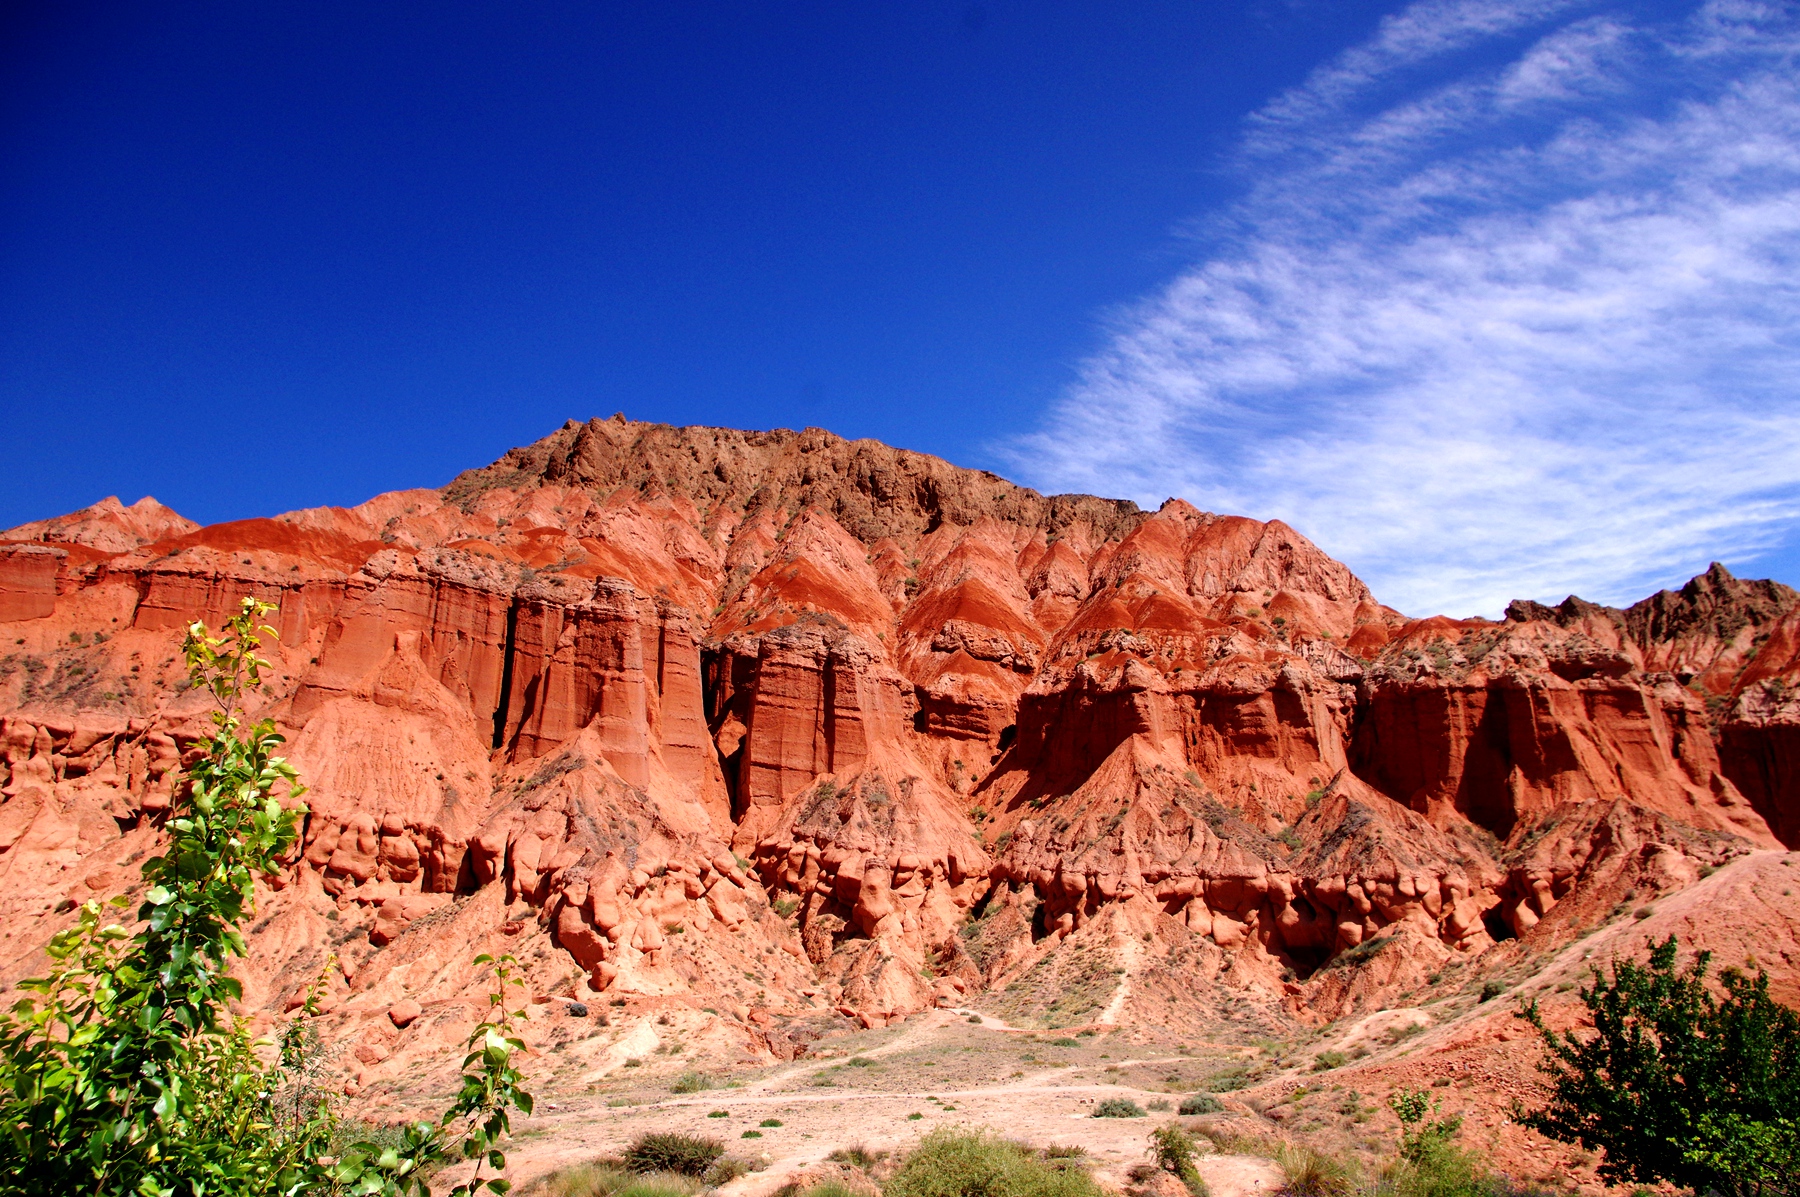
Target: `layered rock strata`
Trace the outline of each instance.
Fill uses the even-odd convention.
[[[828,434],[668,428],[616,419],[575,424],[437,490],[200,528],[153,502],[116,503],[0,533],[0,960],[9,979],[29,972],[74,901],[129,886],[205,719],[202,696],[184,691],[177,646],[189,622],[219,622],[246,593],[276,604],[280,640],[260,709],[281,724],[310,791],[304,844],[269,902],[256,1000],[277,1009],[326,961],[316,931],[347,926],[333,983],[348,1005],[419,963],[425,935],[461,936],[439,955],[458,956],[482,917],[500,934],[526,916],[555,949],[534,966],[537,985],[568,991],[711,996],[768,1051],[757,1008],[833,1011],[871,1025],[1006,983],[1102,918],[1206,945],[1296,1004],[1343,986],[1329,963],[1401,939],[1428,957],[1469,958],[1554,920],[1551,912],[1629,860],[1675,881],[1755,846],[1800,845],[1800,594],[1712,571],[1629,609],[1516,602],[1501,621],[1407,618],[1379,603],[1352,573],[1284,524],[1204,513],[1174,499],[1155,512],[1087,496],[1045,496],[932,458]]]

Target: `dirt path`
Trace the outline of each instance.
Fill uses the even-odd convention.
[[[1121,935],[1118,939],[1124,966],[1119,982],[1107,1006],[1096,1019],[1097,1025],[1110,1027],[1116,1026],[1132,991],[1130,979],[1142,963],[1142,947],[1137,939]]]
[[[720,1138],[734,1154],[764,1166],[720,1189],[722,1197],[767,1197],[802,1170],[822,1162],[835,1149],[857,1146],[873,1152],[905,1152],[927,1132],[942,1126],[984,1127],[1035,1146],[1079,1146],[1087,1152],[1097,1179],[1115,1190],[1126,1186],[1131,1166],[1147,1161],[1148,1135],[1169,1116],[1127,1119],[1091,1117],[1097,1101],[1124,1096],[1144,1104],[1167,1096],[1092,1077],[1095,1062],[1044,1067],[994,1083],[951,1083],[928,1089],[926,1075],[908,1076],[897,1092],[850,1089],[857,1068],[845,1068],[845,1056],[805,1059],[739,1087],[664,1098],[640,1105],[609,1105],[603,1095],[582,1093],[541,1105],[528,1134],[510,1151],[519,1181],[563,1165],[615,1153],[644,1131],[672,1131]],[[1215,1197],[1248,1197],[1276,1192],[1280,1173],[1270,1161],[1255,1156],[1208,1156],[1198,1164]],[[853,1058],[877,1059],[943,1045],[943,1033],[968,1020],[968,1013],[942,1009],[914,1018],[890,1040],[858,1049]],[[1111,1061],[1119,1067],[1190,1062],[1191,1057],[1155,1055]],[[793,1088],[826,1069],[836,1069],[831,1088]],[[982,1027],[1001,1034],[1014,1030],[1000,1020],[983,1020]]]

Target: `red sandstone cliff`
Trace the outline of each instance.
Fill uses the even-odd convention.
[[[277,604],[281,640],[264,702],[312,788],[304,845],[256,927],[252,1005],[282,1009],[335,952],[332,998],[356,1027],[401,997],[453,1006],[467,998],[467,957],[489,942],[532,942],[532,981],[544,993],[709,994],[751,1052],[797,1050],[756,1013],[769,1008],[878,1021],[1016,978],[1085,928],[1115,925],[1193,944],[1301,1011],[1357,1000],[1329,959],[1386,936],[1417,966],[1479,955],[1499,938],[1551,934],[1551,910],[1624,874],[1680,879],[1754,846],[1800,845],[1800,594],[1713,570],[1630,609],[1515,603],[1503,621],[1410,620],[1380,605],[1352,573],[1284,524],[1033,491],[931,458],[828,434],[674,428],[615,419],[575,424],[436,490],[199,529],[149,499],[126,509],[114,500],[0,535],[0,973],[23,976],[74,901],[130,886],[205,714],[178,674],[180,630],[253,594]],[[361,1071],[397,1068],[385,1030]]]

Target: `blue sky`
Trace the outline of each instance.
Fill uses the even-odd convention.
[[[576,415],[757,427],[820,425],[996,469],[1024,482],[1289,519],[1408,612],[1494,613],[1511,596],[1629,601],[1719,560],[1800,583],[1800,104],[1793,9],[1762,4],[1258,0],[1246,3],[636,5],[14,4],[0,21],[0,208],[0,527],[117,495],[153,494],[195,518],[215,521],[438,483]]]

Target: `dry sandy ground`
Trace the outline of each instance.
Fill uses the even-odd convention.
[[[795,1173],[844,1146],[903,1153],[925,1133],[942,1126],[982,1127],[1036,1146],[1065,1145],[1086,1148],[1097,1178],[1112,1187],[1124,1187],[1130,1167],[1147,1161],[1148,1133],[1174,1116],[1165,1112],[1127,1119],[1092,1117],[1094,1104],[1108,1097],[1130,1097],[1143,1106],[1155,1101],[1179,1102],[1179,1095],[1110,1081],[1106,1068],[1182,1077],[1182,1092],[1218,1062],[1205,1055],[1137,1056],[1106,1050],[1107,1038],[1084,1040],[1080,1049],[1054,1049],[1041,1039],[1026,1039],[991,1017],[971,1026],[967,1012],[933,1010],[890,1032],[866,1032],[825,1058],[808,1058],[728,1088],[628,1105],[608,1105],[623,1098],[588,1094],[545,1101],[512,1151],[513,1175],[522,1181],[563,1165],[615,1153],[644,1131],[677,1131],[719,1137],[733,1154],[767,1165],[721,1188],[722,1197],[765,1197]],[[1212,1154],[1198,1164],[1216,1197],[1273,1193],[1280,1185],[1279,1172],[1267,1158]],[[1019,1056],[1071,1056],[1069,1063],[1029,1063]]]
[[[1166,1107],[1140,1119],[1093,1119],[1096,1101],[1124,1095],[1147,1107],[1217,1086],[1221,1073],[1238,1072],[1243,1089],[1224,1098],[1248,1137],[1291,1137],[1377,1165],[1390,1154],[1397,1125],[1384,1102],[1397,1089],[1424,1088],[1467,1119],[1461,1139],[1511,1175],[1571,1192],[1600,1194],[1592,1157],[1528,1133],[1506,1115],[1510,1100],[1542,1101],[1536,1037],[1515,1015],[1521,1000],[1539,999],[1554,1021],[1570,1022],[1578,1011],[1576,990],[1591,968],[1669,934],[1716,952],[1715,964],[1767,963],[1786,1002],[1800,994],[1800,853],[1761,852],[1739,860],[1694,885],[1560,944],[1506,945],[1447,985],[1317,1028],[1293,1027],[1285,1039],[1258,1039],[1221,1022],[1211,1042],[1145,1026],[1097,1027],[1087,1032],[1021,1030],[973,1009],[920,1013],[894,1029],[837,1032],[812,1044],[815,1054],[787,1065],[752,1065],[700,1012],[642,1004],[611,1010],[611,1021],[562,1022],[563,1036],[525,1065],[540,1104],[510,1147],[515,1181],[526,1181],[560,1166],[616,1153],[645,1130],[671,1130],[719,1137],[736,1156],[768,1165],[725,1188],[725,1197],[764,1197],[838,1147],[900,1152],[940,1125],[985,1127],[1036,1146],[1065,1145],[1086,1148],[1103,1183],[1122,1189],[1131,1166],[1145,1162],[1148,1132],[1176,1116]],[[1217,1197],[1269,1193],[1280,1187],[1278,1171],[1261,1156],[1212,1156],[1200,1168]],[[670,1086],[687,1069],[707,1073],[729,1086],[676,1097]],[[1327,1050],[1351,1056],[1344,1067],[1321,1071],[1314,1065]],[[1494,1001],[1475,995],[1484,979],[1504,986]]]

